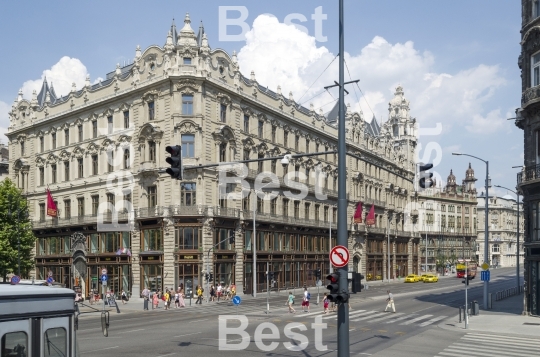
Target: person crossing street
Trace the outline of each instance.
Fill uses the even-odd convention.
[[[388,292],[388,297],[386,301],[387,303],[387,305],[384,311],[386,312],[389,309],[387,308],[391,308],[393,313],[395,313],[395,306],[393,296],[393,295],[388,289],[387,294]]]

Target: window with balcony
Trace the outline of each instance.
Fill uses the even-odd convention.
[[[92,215],[95,216],[98,214],[99,204],[99,195],[93,195],[92,197],[91,195],[92,207]]]
[[[195,157],[195,135],[193,134],[182,134],[181,137],[182,153],[182,157],[187,158],[191,158]]]
[[[98,175],[98,155],[93,155],[91,156],[92,166],[92,175]]]
[[[152,101],[147,103],[148,105],[148,116],[149,120],[154,120],[155,116],[154,105],[154,101]]]
[[[57,145],[56,137],[56,133],[52,133],[51,135],[52,137],[52,148],[53,150],[56,149],[56,143]]]
[[[310,203],[305,203],[304,210],[304,217],[305,219],[309,219],[310,217]]]
[[[243,198],[242,202],[242,206],[244,211],[247,211],[251,209],[251,207],[249,203],[249,194],[248,194]]]
[[[154,141],[150,141],[148,142],[149,154],[149,161],[154,162],[156,161],[156,144]]]
[[[332,219],[333,222],[337,222],[337,208],[333,208],[332,217],[333,221]]]
[[[148,189],[148,207],[152,208],[157,206],[157,187],[155,186],[149,186]]]
[[[85,212],[84,205],[85,202],[84,197],[81,197],[77,198],[77,213],[79,217],[80,217],[84,216]]]
[[[196,205],[196,183],[192,182],[185,182],[181,183],[181,205],[186,206],[191,206]]]
[[[193,115],[193,95],[183,94],[182,97],[182,114],[185,115]]]
[[[79,159],[77,159],[77,169],[79,176],[79,178],[83,178],[84,176],[84,168],[83,159],[81,158]]]
[[[260,197],[257,196],[257,212],[262,213],[264,213],[264,200]]]
[[[39,139],[40,145],[40,152],[43,153],[44,151],[44,137],[40,137]]]
[[[45,221],[45,203],[40,203],[39,206],[39,217],[40,221]]]
[[[328,222],[329,218],[329,207],[327,206],[325,206],[323,211],[324,215],[324,221],[327,222]]]
[[[70,179],[70,165],[69,161],[64,161],[64,181],[69,181]]]
[[[220,120],[222,123],[226,123],[226,117],[227,109],[227,105],[223,104],[221,104],[220,107]]]
[[[71,200],[65,200],[64,202],[65,218],[67,219],[71,218]]]
[[[270,209],[271,207],[271,215],[276,215],[277,207],[277,197],[271,200]]]
[[[320,206],[321,205],[317,204],[315,206],[315,212],[314,217],[316,222],[317,220],[317,223],[320,219]]]
[[[123,112],[124,124],[124,129],[128,129],[130,126],[130,118],[129,111],[125,111]]]
[[[108,206],[107,208],[107,212],[111,212],[111,213],[115,211],[115,194],[113,193],[108,193],[106,194]]]
[[[300,202],[299,201],[295,201],[294,204],[294,218],[298,219],[299,217]]]
[[[244,131],[244,132],[249,133],[249,119],[250,119],[249,115],[244,115],[243,125]]]
[[[284,217],[288,217],[289,215],[289,210],[288,212],[289,204],[289,199],[283,199],[282,203],[283,215]]]
[[[51,183],[56,183],[57,181],[57,166],[56,164],[52,164],[51,167]]]

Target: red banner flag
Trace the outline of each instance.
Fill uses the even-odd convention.
[[[362,202],[358,202],[353,218],[353,223],[357,224],[358,223],[362,223],[362,216],[363,204]]]
[[[375,225],[375,217],[374,206],[373,204],[366,218],[366,225]]]
[[[48,216],[57,217],[57,213],[58,213],[56,205],[49,189],[47,189],[47,214]]]

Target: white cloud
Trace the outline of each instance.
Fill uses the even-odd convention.
[[[358,89],[353,84],[346,87],[350,94],[345,99],[355,111],[361,108],[367,121],[372,118],[372,110],[377,117],[387,118],[388,102],[392,98],[397,84],[404,87],[406,97],[411,103],[411,115],[417,118],[422,125],[429,127],[441,122],[445,131],[456,125],[464,127],[473,132],[477,132],[490,120],[494,120],[497,125],[490,125],[491,132],[501,129],[500,114],[497,110],[487,113],[486,107],[496,91],[506,83],[498,66],[479,65],[456,73],[434,73],[435,57],[428,51],[421,52],[415,49],[413,41],[392,44],[377,35],[370,43],[363,47],[358,55],[344,54],[347,65],[345,72],[345,80],[360,79],[360,86],[366,96],[358,101],[355,91],[360,96]],[[290,25],[279,23],[275,17],[262,15],[256,18],[250,31],[246,36],[246,45],[240,50],[238,57],[242,72],[248,76],[253,69],[258,82],[274,90],[280,84],[285,97],[291,90],[296,100],[302,103],[314,95],[323,91],[322,87],[333,84],[338,78],[338,64],[337,60],[321,75],[335,56],[324,47],[318,47],[314,38]],[[316,108],[332,101],[331,95],[323,94],[313,99]],[[325,112],[331,109],[333,103],[323,108]],[[333,98],[337,98],[337,90],[332,90]],[[307,89],[306,95],[299,100]]]
[[[23,83],[23,97],[28,100],[31,100],[33,89],[39,94],[43,81],[44,77],[46,77],[49,85],[52,83],[57,96],[66,95],[71,91],[72,83],[75,83],[78,89],[84,86],[87,73],[88,75],[87,69],[79,59],[64,56],[55,64],[49,69],[43,71],[41,78],[36,80],[29,80]]]
[[[470,125],[466,125],[466,129],[472,133],[485,134],[490,134],[497,131],[506,124],[504,118],[500,114],[500,109],[496,109],[489,112],[484,118],[482,115],[476,114],[474,115]]]
[[[460,152],[461,150],[461,145],[451,145],[443,148],[443,152],[446,154],[450,154],[454,152]]]

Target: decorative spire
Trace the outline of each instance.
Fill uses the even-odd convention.
[[[141,50],[139,45],[137,45],[136,50],[135,59],[136,61],[140,59],[141,55]]]
[[[181,30],[178,38],[177,45],[189,46],[196,47],[197,45],[197,39],[193,30],[190,25],[191,22],[189,14],[187,12],[184,21],[184,26]]]
[[[72,84],[71,92],[74,93],[76,92],[76,84],[74,81]]]
[[[202,41],[204,33],[205,34],[204,30],[204,26],[202,20],[201,20],[198,32],[197,39],[197,43],[200,48],[202,45]]]
[[[23,99],[23,95],[22,88],[21,88],[18,93],[17,101],[19,102]]]
[[[235,64],[237,64],[237,55],[235,50],[233,50],[232,58],[232,62]]]
[[[314,106],[314,104],[312,103],[310,103],[310,111],[313,112],[315,111]]]
[[[90,76],[88,73],[86,76],[85,83],[85,85],[88,89],[91,86],[90,81]]]
[[[121,72],[120,65],[118,62],[116,66],[115,74],[119,76],[120,74],[121,76]]]
[[[255,73],[252,69],[251,74],[251,81],[254,82],[256,81]]]
[[[282,92],[281,87],[279,84],[277,88],[277,93],[278,95],[282,95]]]
[[[32,97],[31,102],[32,107],[36,107],[38,106],[37,93],[35,89],[34,89],[32,93]]]
[[[167,36],[166,43],[164,47],[164,49],[168,52],[170,52],[175,49],[174,48],[173,36],[171,31],[169,31]]]
[[[290,101],[294,101],[293,94],[291,90],[289,93],[289,99]]]
[[[201,48],[205,49],[203,50],[207,50],[211,49],[209,47],[207,36],[206,34],[203,34],[201,44]]]
[[[176,27],[175,22],[173,17],[171,28],[170,31],[170,33],[172,37],[172,43],[175,45],[177,42],[177,38],[178,36]]]

